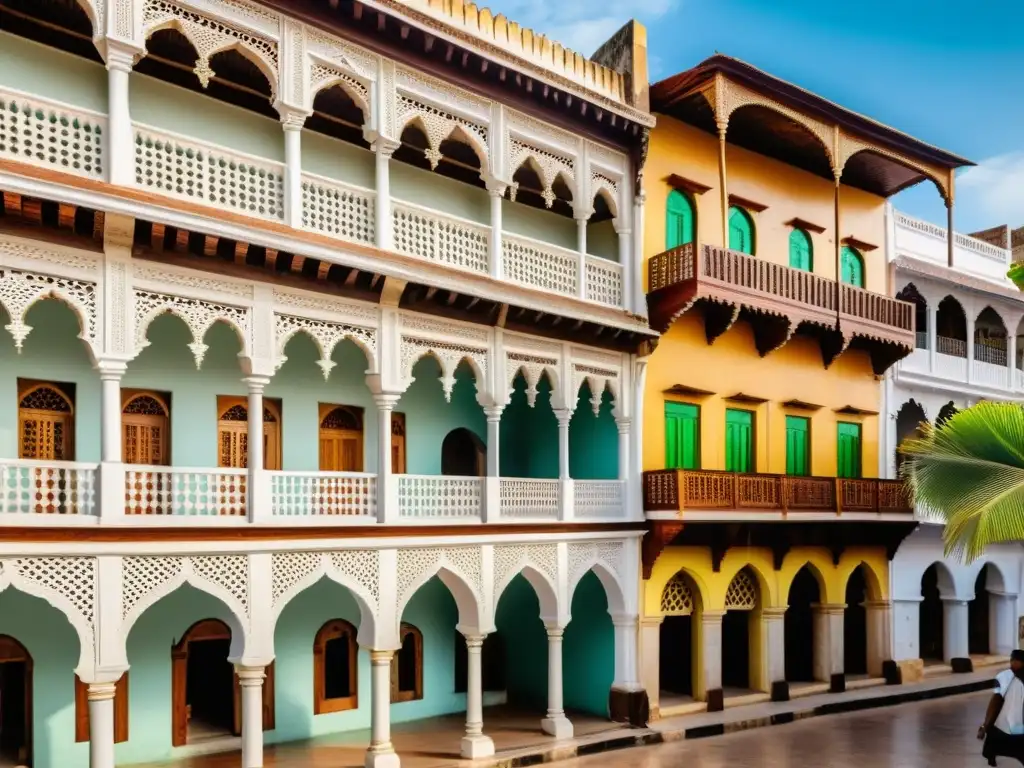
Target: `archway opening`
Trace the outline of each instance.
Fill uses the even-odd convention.
[[[521,372],[514,379],[510,401],[502,413],[500,435],[500,473],[502,477],[553,479],[558,477],[559,465],[557,420],[551,406],[552,386],[547,373],[542,373],[533,390]]]
[[[960,303],[951,296],[947,296],[939,303],[936,319],[936,351],[941,354],[962,358],[966,358],[966,345],[967,333],[966,316]]]
[[[660,628],[659,653],[660,706],[662,710],[677,703],[696,698],[699,693],[697,689],[698,674],[697,665],[701,619],[703,608],[698,588],[691,578],[681,570],[669,580],[662,594],[661,605],[663,620]]]
[[[748,566],[736,574],[728,589],[725,604],[726,611],[722,623],[722,681],[726,697],[732,692],[745,692],[751,689],[756,678],[754,667],[757,659],[756,649],[760,648],[760,636],[759,627],[761,610],[760,591],[757,578]]]
[[[868,675],[867,627],[867,612],[864,604],[869,598],[867,580],[863,565],[859,565],[851,574],[846,584],[844,620],[844,670],[847,677]]]
[[[172,649],[172,716],[175,745],[202,743],[240,734],[239,711],[234,682],[234,670],[228,660],[231,644],[231,631],[225,623],[216,619],[205,619],[193,625]]]
[[[459,605],[452,591],[439,574],[428,580],[411,595],[402,610],[399,636],[400,648],[392,658],[391,681],[392,722],[407,721],[422,716],[422,707],[405,705],[410,702],[423,701],[425,706],[440,714],[461,711],[464,707],[463,701],[450,695],[458,690],[461,673],[457,671],[457,665],[465,659],[457,649],[466,642],[456,627],[465,617],[460,616]]]
[[[896,294],[896,298],[913,303],[915,307],[915,320],[916,336],[915,345],[917,349],[928,349],[928,310],[927,301],[913,283],[909,284]]]
[[[919,645],[921,657],[926,663],[942,663],[944,656],[944,628],[943,605],[939,587],[939,579],[938,564],[933,564],[923,573],[921,585],[922,600],[920,604],[919,621]]]
[[[0,635],[0,722],[0,766],[29,766],[32,759],[32,725],[33,661],[29,652],[18,640],[6,635]]]
[[[614,678],[615,641],[611,617],[608,611],[608,598],[600,578],[591,569],[580,579],[573,593],[570,612],[572,619],[564,632],[563,657],[564,702],[566,710],[576,710],[603,717],[608,717],[609,694]]]
[[[923,424],[927,422],[927,417],[921,405],[912,399],[902,405],[897,414],[896,421],[897,440],[896,449],[896,464],[899,469],[907,459],[901,448],[905,440],[923,437]]]
[[[992,566],[986,564],[979,572],[974,587],[974,598],[968,604],[968,651],[970,655],[988,655],[992,650],[990,631],[990,594],[988,590],[988,580]]]
[[[449,432],[442,441],[441,458],[441,474],[445,475],[469,477],[480,477],[485,475],[486,469],[486,446],[478,436],[467,428],[459,427]]]
[[[507,691],[507,703],[515,709],[544,712],[547,705],[547,636],[541,616],[540,603],[534,588],[521,573],[511,580],[499,599],[495,616],[496,634],[488,636],[483,649],[483,685],[485,698],[489,692]]]
[[[815,669],[816,655],[814,625],[814,606],[821,603],[821,589],[818,580],[810,565],[804,565],[796,575],[790,587],[787,608],[784,621],[785,667],[785,678],[787,682],[812,682],[816,680]]]
[[[1000,315],[990,307],[985,307],[975,320],[974,345],[974,359],[983,362],[1002,367],[1007,366],[1007,329]]]

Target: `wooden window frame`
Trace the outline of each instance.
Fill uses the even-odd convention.
[[[401,447],[400,453],[401,463],[401,467],[396,466],[393,460],[392,474],[407,474],[407,466],[408,424],[405,413],[401,412],[392,412],[391,419],[392,426],[391,435],[391,447],[393,454],[397,439]],[[396,427],[400,428],[400,434],[396,434]]]
[[[342,619],[335,619],[327,622],[318,631],[314,641],[313,650],[314,685],[314,715],[318,715],[357,709],[358,705],[358,657],[357,630],[352,624]],[[348,636],[349,640],[348,666],[351,695],[344,697],[326,698],[326,646],[328,641]]]
[[[151,390],[133,389],[122,389],[122,396],[121,428],[122,436],[122,459],[124,463],[129,464],[125,454],[126,446],[126,440],[125,429],[136,415],[124,413],[133,401],[142,397],[150,397],[161,406],[164,412],[161,452],[164,462],[155,466],[170,466],[171,434],[171,412],[168,394]]]
[[[27,457],[23,455],[24,439],[24,424],[27,419],[38,418],[48,414],[59,414],[64,427],[63,461],[75,461],[75,453],[76,404],[74,396],[69,393],[73,385],[51,381],[19,379],[17,383],[17,420],[18,459],[36,459],[40,457]],[[26,408],[21,405],[26,397],[41,389],[50,389],[68,404],[68,412],[61,412]],[[42,458],[47,461],[52,459]]]
[[[698,470],[702,468],[701,444],[702,410],[700,404],[675,400],[665,400],[663,409],[665,430],[665,468],[670,469],[687,469]],[[670,442],[668,432],[674,421],[681,420],[681,416],[670,413],[675,408],[685,408],[693,408],[696,412],[694,418],[696,429],[696,438],[694,448],[694,467],[690,468],[684,467],[676,467],[669,452]]]
[[[401,649],[393,655],[391,665],[391,703],[399,703],[423,699],[423,638],[422,633],[416,626],[402,622],[400,630],[400,641],[404,647],[405,638],[410,635],[414,637],[415,641],[413,650],[415,666],[415,682],[414,689],[410,691],[400,691],[399,686],[399,657]]]
[[[344,470],[336,469],[325,469],[321,462],[320,471],[330,471],[363,472],[365,467],[365,416],[364,409],[358,406],[353,406],[342,404],[319,403],[318,412],[318,440],[322,440],[325,432],[336,433],[341,436],[350,436],[356,439],[357,446],[358,467]],[[339,409],[346,410],[358,416],[359,430],[343,430],[323,427],[323,422],[329,415]]]
[[[126,670],[115,684],[114,707],[114,743],[123,743],[129,741],[129,674]],[[88,687],[76,674],[75,679],[75,743],[90,742],[90,723],[88,701]]]
[[[274,417],[275,421],[269,422],[277,427],[269,431],[268,449],[264,451],[264,469],[271,470],[280,470],[282,463],[282,442],[283,434],[282,405],[278,399],[264,397],[262,406]],[[217,395],[217,439],[216,448],[219,466],[225,466],[220,464],[221,456],[221,432],[224,413],[238,405],[248,410],[248,398],[241,396],[233,396]],[[264,435],[268,435],[267,423],[264,419]],[[247,431],[249,421],[232,423],[244,423]],[[248,455],[245,462],[248,464]]]

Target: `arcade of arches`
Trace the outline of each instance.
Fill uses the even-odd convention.
[[[643,684],[647,690],[653,716],[666,716],[702,710],[718,711],[730,697],[739,702],[786,698],[828,690],[843,691],[849,678],[881,678],[888,653],[890,606],[888,599],[888,561],[884,550],[873,548],[848,548],[836,559],[831,551],[815,547],[794,547],[787,552],[777,568],[771,550],[754,547],[728,549],[715,568],[711,550],[702,547],[670,546],[661,553],[645,586],[641,642]]]

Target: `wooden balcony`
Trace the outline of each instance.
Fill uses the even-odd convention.
[[[811,513],[815,512],[896,514],[912,516],[913,507],[902,481],[871,479],[848,479],[825,477],[798,477],[769,474],[745,474],[706,470],[657,470],[643,473],[644,510],[648,512],[667,511],[679,512],[694,511]]]
[[[915,343],[914,304],[845,284],[839,284],[818,275],[715,246],[687,244],[654,256],[649,263],[648,303],[651,326],[664,333],[675,319],[700,302],[704,310],[705,332],[709,343],[728,330],[741,315],[751,322],[759,354],[763,356],[785,344],[794,332],[809,333],[819,338],[826,368],[850,345],[869,351],[875,373],[879,375],[912,351]]]

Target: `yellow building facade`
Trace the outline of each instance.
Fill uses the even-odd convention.
[[[967,162],[903,135],[726,56],[718,56],[652,87],[651,102],[659,123],[652,132],[644,175],[646,286],[651,325],[663,335],[647,366],[643,422],[644,503],[650,529],[645,540],[641,652],[644,680],[654,717],[764,700],[846,688],[847,677],[868,680],[896,677],[890,654],[889,561],[902,538],[914,528],[913,515],[899,483],[878,479],[882,374],[914,348],[914,308],[891,296],[887,264],[887,197],[906,187],[929,179],[951,206],[953,170]]]

